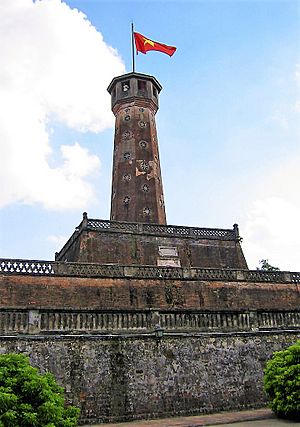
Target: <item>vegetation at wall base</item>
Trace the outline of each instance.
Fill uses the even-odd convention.
[[[29,426],[34,427],[74,427],[78,425],[79,409],[71,406],[65,408],[64,401],[63,388],[58,385],[54,377],[51,373],[40,374],[38,370],[30,365],[28,357],[22,354],[2,354],[0,357],[0,427],[25,427]]]
[[[274,353],[272,359],[268,361],[264,373],[264,388],[271,401],[270,406],[273,412],[279,417],[300,421],[300,341],[284,350]]]

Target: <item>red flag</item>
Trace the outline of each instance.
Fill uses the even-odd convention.
[[[153,50],[161,52],[167,54],[171,57],[175,52],[176,51],[176,47],[170,46],[151,40],[139,33],[135,32],[134,33],[135,44],[137,52],[137,53],[140,52],[144,54],[146,54],[148,51]]]

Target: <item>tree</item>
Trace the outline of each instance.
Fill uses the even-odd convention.
[[[272,359],[268,361],[264,373],[264,388],[270,399],[271,403],[270,405],[272,410],[280,417],[287,418],[300,421],[300,339],[297,343],[282,351],[276,352],[273,355]]]
[[[30,365],[28,357],[22,354],[4,354],[0,356],[0,427],[14,427],[18,426],[23,427],[29,426],[34,427],[73,427],[78,425],[79,409],[71,406],[66,408],[64,406],[63,388],[58,385],[54,377],[51,373],[40,374],[38,370]]]
[[[268,259],[263,259],[259,261],[260,267],[257,267],[257,270],[272,271],[280,271],[280,269],[269,264]]]

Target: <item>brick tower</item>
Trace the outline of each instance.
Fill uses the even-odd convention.
[[[216,229],[179,226],[166,224],[166,220],[161,173],[158,149],[158,141],[155,122],[155,115],[158,109],[158,96],[162,88],[155,77],[139,73],[133,72],[114,78],[107,89],[111,96],[112,110],[116,118],[115,128],[112,179],[111,211],[110,220],[90,219],[85,212],[82,221],[56,257],[56,261],[78,262],[127,266],[157,266],[161,267],[247,269],[247,264],[240,245],[238,226],[234,224],[233,229]],[[161,274],[158,269],[154,274]]]
[[[112,101],[112,110],[116,118],[115,128],[112,182],[111,211],[110,219],[114,221],[166,224],[166,217],[164,203],[157,134],[155,120],[155,115],[158,109],[158,95],[162,88],[158,81],[153,76],[132,72],[113,79],[108,88]]]

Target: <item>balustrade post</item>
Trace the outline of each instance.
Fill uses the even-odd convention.
[[[57,275],[67,275],[66,266],[65,262],[56,262],[52,264],[53,270],[56,276]]]
[[[233,230],[235,235],[236,240],[240,239],[239,238],[239,229],[238,224],[234,224],[233,226]]]
[[[39,311],[40,310],[29,310],[28,315],[28,333],[31,334],[39,334],[41,330],[41,315]]]
[[[150,320],[150,325],[149,325],[151,329],[155,329],[157,327],[161,327],[161,325],[160,312],[157,310],[153,311],[151,311]]]
[[[87,228],[88,226],[88,219],[87,212],[84,212],[83,215],[83,217],[81,229],[83,229],[83,230]]]
[[[192,277],[191,273],[191,269],[189,268],[182,268],[182,274],[184,279],[190,279],[192,278],[191,275]]]
[[[245,279],[244,275],[244,271],[240,270],[239,270],[237,271],[236,272],[236,280],[240,281],[244,281]]]
[[[283,272],[283,278],[285,282],[289,283],[293,282],[292,281],[291,273],[289,272]]]
[[[253,310],[249,311],[249,318],[250,330],[254,331],[258,331],[259,327],[258,318],[258,314],[256,310]]]
[[[125,277],[135,277],[133,276],[137,275],[137,268],[139,267],[125,266],[123,268],[123,273]]]

